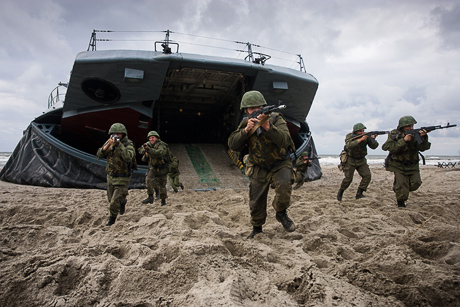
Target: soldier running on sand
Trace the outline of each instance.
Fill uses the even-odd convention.
[[[263,113],[256,118],[250,118],[242,122],[237,129],[229,136],[228,143],[230,150],[241,151],[247,144],[249,153],[249,162],[254,166],[250,178],[249,205],[253,229],[248,239],[252,238],[257,234],[262,232],[262,226],[265,222],[267,217],[267,197],[271,182],[275,190],[275,196],[272,205],[276,212],[276,218],[289,233],[295,230],[295,225],[286,213],[291,203],[292,184],[291,180],[292,172],[292,165],[290,154],[294,147],[285,119],[280,113],[272,113],[267,115]],[[243,95],[240,108],[249,116],[267,104],[262,94],[257,91],[249,91]],[[261,134],[255,132],[260,124]]]

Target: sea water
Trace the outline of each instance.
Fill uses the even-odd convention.
[[[0,152],[0,170],[5,165],[9,158],[11,154],[11,152]]]
[[[424,155],[425,159],[425,164],[429,166],[438,166],[438,164],[442,164],[455,163],[460,164],[460,156],[448,156],[428,155]],[[338,155],[317,155],[321,158],[320,161],[320,165],[338,165],[340,160]],[[366,156],[368,164],[379,164],[383,166],[386,155],[368,155]],[[422,159],[420,159],[420,164],[422,164]],[[456,165],[456,167],[460,167],[460,165]]]

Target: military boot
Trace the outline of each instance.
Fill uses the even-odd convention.
[[[120,215],[123,215],[125,212],[127,201],[125,198],[122,203],[120,205],[120,212],[119,210]]]
[[[153,194],[149,194],[148,197],[149,198],[147,198],[141,202],[143,203],[141,204],[153,204],[154,198],[153,199]]]
[[[180,183],[180,186],[181,190],[184,190],[184,187],[182,183]]]
[[[364,190],[360,188],[358,188],[357,193],[355,198],[358,199],[366,197],[363,195]]]
[[[161,206],[165,206],[166,205],[166,201],[167,200],[163,199],[161,201]]]
[[[342,200],[342,195],[343,197],[344,190],[340,189],[339,190],[337,194],[337,200],[340,201]]]
[[[296,229],[295,225],[292,220],[288,217],[286,210],[283,210],[285,211],[276,212],[276,220],[282,224],[286,231],[291,232],[292,232]]]
[[[406,202],[402,200],[398,200],[397,203],[398,207],[406,207],[405,203]]]
[[[116,220],[117,217],[115,216],[109,216],[108,222],[107,222],[106,226],[110,226],[114,224]]]
[[[295,190],[299,189],[302,185],[297,184],[297,186],[296,184],[293,188],[293,190]]]
[[[254,238],[255,235],[259,233],[262,233],[262,226],[253,226],[253,229],[251,233],[247,238],[247,239],[251,239]]]

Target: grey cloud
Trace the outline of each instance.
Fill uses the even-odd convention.
[[[425,87],[409,87],[401,97],[415,105],[419,105],[421,102],[421,100],[426,98],[426,91]]]
[[[430,12],[434,22],[438,28],[439,33],[443,40],[443,47],[447,49],[455,49],[460,47],[460,3],[455,3],[450,9],[443,6],[438,6]]]

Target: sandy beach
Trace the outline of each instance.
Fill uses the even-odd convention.
[[[182,178],[186,190],[173,194],[169,186],[168,206],[161,207],[158,200],[152,205],[141,205],[146,190],[130,190],[126,212],[112,227],[104,227],[109,213],[105,190],[60,189],[18,185],[0,181],[0,226],[2,241],[0,248],[0,306],[284,306],[460,306],[460,168],[442,169],[431,166],[420,167],[423,183],[419,190],[411,193],[406,209],[398,209],[392,189],[393,174],[385,171],[380,165],[371,165],[373,179],[364,199],[356,200],[354,196],[360,179],[357,174],[341,203],[336,200],[336,193],[343,176],[336,166],[324,166],[321,180],[305,183],[302,188],[294,191],[289,214],[298,227],[295,232],[287,233],[276,220],[273,208],[269,205],[269,217],[262,232],[252,240],[245,239],[250,232],[247,183],[243,177],[239,188],[220,188],[214,191],[197,191],[190,189],[187,175]],[[268,199],[273,200],[273,190]]]

